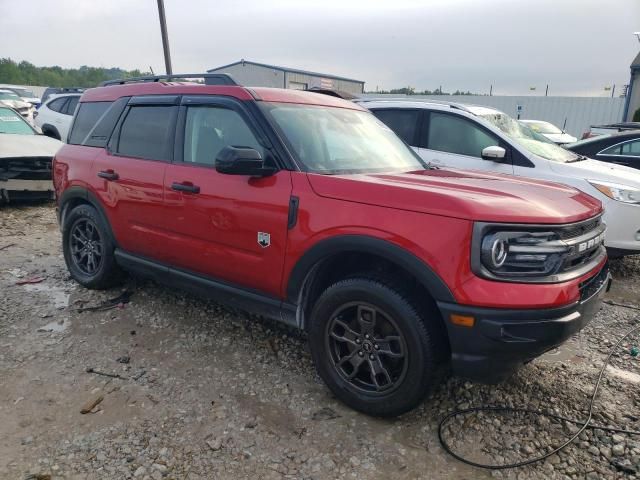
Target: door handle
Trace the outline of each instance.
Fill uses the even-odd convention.
[[[97,174],[98,178],[99,177],[107,180],[114,181],[119,179],[119,175],[113,170],[112,169],[108,169],[108,170],[99,171]]]
[[[177,191],[191,193],[196,194],[200,193],[200,187],[187,182],[179,183],[175,182],[171,184],[171,189]]]

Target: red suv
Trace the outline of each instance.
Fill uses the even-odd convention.
[[[66,145],[55,155],[54,178],[65,260],[72,277],[87,288],[106,288],[118,280],[121,269],[141,274],[280,321],[307,331],[317,371],[337,397],[354,408],[376,416],[398,415],[416,406],[436,383],[441,366],[450,365],[455,374],[485,381],[499,381],[521,364],[554,347],[584,326],[600,306],[599,296],[610,285],[600,202],[574,188],[510,176],[431,168],[382,123],[358,105],[332,96],[289,90],[168,81],[174,76],[117,81],[83,93]],[[206,82],[233,83],[228,77],[216,76]]]

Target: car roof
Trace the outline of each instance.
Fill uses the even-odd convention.
[[[428,99],[420,100],[392,99],[361,99],[356,102],[369,109],[386,109],[401,108],[424,109],[451,110],[463,111],[478,116],[490,114],[503,114],[501,111],[488,107],[477,105]]]
[[[86,90],[82,96],[80,102],[114,101],[119,98],[127,96],[158,95],[215,95],[230,96],[242,101],[258,101],[301,104],[336,107],[357,110],[366,110],[355,103],[332,96],[323,94],[297,90],[261,87],[247,87],[231,85],[208,85],[191,82],[165,82],[157,81],[108,85]]]

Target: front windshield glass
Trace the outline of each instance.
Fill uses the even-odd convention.
[[[550,123],[541,121],[539,122],[522,122],[527,126],[534,131],[541,134],[562,134],[562,131],[554,125]]]
[[[20,97],[14,93],[10,92],[0,92],[0,100],[20,100]]]
[[[554,143],[516,120],[503,113],[491,113],[483,114],[480,116],[497,127],[511,139],[530,152],[543,158],[561,163],[574,161],[580,158],[575,154],[558,146]]]
[[[292,149],[297,159],[309,170],[315,173],[330,174],[367,173],[422,170],[427,167],[418,156],[384,124],[368,112],[338,108],[297,104],[275,104],[265,104],[265,109],[282,132],[288,144]]]
[[[8,108],[0,107],[0,134],[12,134],[35,135],[34,130],[14,111]]]

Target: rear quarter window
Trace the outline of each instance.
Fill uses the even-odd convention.
[[[68,143],[75,145],[86,145],[89,140],[89,134],[103,116],[107,111],[113,102],[87,102],[80,104],[75,117],[70,134]],[[88,145],[91,146],[100,146],[105,147],[107,138],[103,141],[96,145]]]

